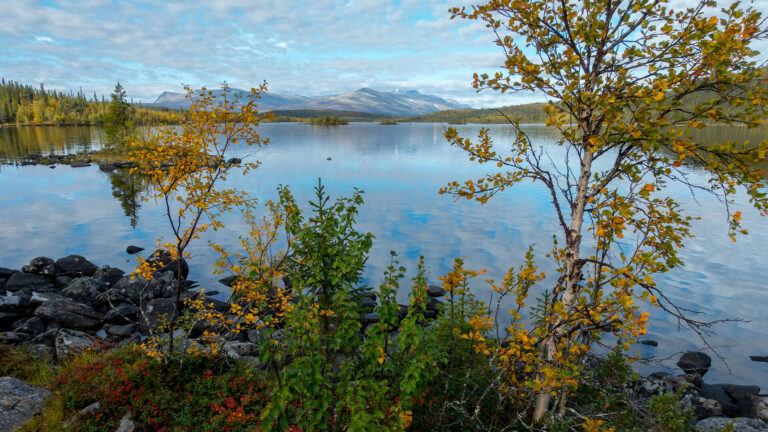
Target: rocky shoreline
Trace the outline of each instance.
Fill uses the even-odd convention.
[[[122,270],[106,265],[98,267],[82,256],[72,255],[55,260],[45,257],[34,258],[20,270],[0,268],[0,342],[8,344],[24,344],[34,355],[50,359],[65,359],[83,350],[133,344],[142,340],[173,311],[177,286],[180,280],[182,298],[196,298],[201,292],[194,281],[188,281],[189,267],[185,260],[178,266],[167,251],[157,250],[147,258],[159,268],[150,282],[125,274]],[[768,397],[758,386],[705,383],[703,379],[711,364],[709,356],[698,351],[682,355],[677,365],[685,372],[676,376],[661,371],[628,383],[624,387],[631,400],[641,406],[654,396],[667,393],[682,394],[681,407],[692,411],[698,421],[697,428],[702,431],[715,431],[734,420],[735,431],[768,431]],[[260,368],[257,357],[261,334],[255,331],[247,331],[227,338],[222,348],[227,356],[252,363]],[[438,299],[446,294],[437,284],[428,287],[429,298],[423,318],[434,319],[440,312],[442,303]],[[377,303],[375,294],[371,293],[361,297],[360,305],[364,313],[360,319],[363,326],[380,321],[374,310]],[[208,298],[207,302],[220,312],[227,313],[230,305],[224,301]],[[235,276],[219,280],[228,287],[234,282]],[[126,253],[138,253],[142,248],[128,246]],[[400,305],[401,319],[407,312],[407,305]],[[285,289],[291,289],[290,280],[284,279]],[[216,291],[206,290],[206,294],[215,295]]]

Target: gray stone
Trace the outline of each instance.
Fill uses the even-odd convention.
[[[44,332],[34,337],[31,341],[32,344],[40,345],[44,345],[53,347],[55,344],[56,335],[60,329],[56,328],[50,328]]]
[[[19,322],[14,326],[14,330],[18,332],[29,334],[31,336],[35,336],[45,331],[46,327],[46,324],[44,320],[36,316],[32,316]]]
[[[103,286],[108,288],[113,286],[115,283],[123,277],[125,273],[123,270],[105,265],[98,268],[94,274],[94,278],[100,281]]]
[[[74,276],[93,276],[98,268],[98,267],[80,255],[70,255],[66,257],[56,260],[56,266],[60,269],[63,274]]]
[[[225,342],[222,346],[222,352],[228,356],[232,358],[238,359],[244,357],[257,357],[259,353],[259,347],[256,343],[248,342],[244,342],[231,341]]]
[[[63,328],[56,333],[55,346],[56,354],[59,359],[67,358],[75,355],[87,349],[97,349],[97,339],[85,333],[80,331]]]
[[[86,417],[95,414],[101,410],[101,404],[97,401],[87,406],[76,413],[71,417],[64,421],[63,425],[65,430],[69,430],[70,429],[77,424],[77,422]]]
[[[69,164],[69,166],[74,168],[87,167],[91,165],[89,162],[85,161],[74,161]]]
[[[368,296],[365,296],[360,299],[359,306],[362,308],[375,308],[377,304],[375,298],[372,298]]]
[[[131,323],[122,325],[110,326],[106,328],[106,333],[113,337],[124,338],[136,333],[139,331],[139,325]]]
[[[0,267],[0,279],[5,279],[9,278],[12,274],[19,272],[16,270],[10,269],[2,267]]]
[[[0,333],[0,342],[8,344],[20,344],[26,342],[32,338],[32,336],[26,333],[22,333],[13,331],[6,332]]]
[[[427,293],[430,297],[434,297],[437,298],[445,296],[448,292],[440,286],[435,284],[432,284],[427,287]]]
[[[52,321],[60,324],[61,326],[74,329],[94,329],[100,327],[103,319],[103,314],[92,309],[88,306],[68,299],[57,301],[49,301],[44,303],[35,310],[35,315],[48,321]]]
[[[30,293],[33,291],[49,291],[54,287],[54,283],[50,278],[36,274],[19,272],[20,273],[14,273],[7,281],[5,287],[6,290],[11,292],[22,291]]]
[[[733,400],[738,402],[741,399],[747,398],[749,396],[756,396],[759,394],[760,388],[759,386],[742,385],[728,384],[715,384],[721,387]]]
[[[91,277],[79,277],[75,279],[61,291],[61,294],[78,302],[85,304],[90,304],[96,296],[98,296],[102,289],[102,285],[100,281]]]
[[[235,275],[232,275],[219,279],[218,282],[228,287],[232,287],[235,282],[239,276]]]
[[[7,329],[11,329],[13,324],[14,323],[25,316],[25,315],[19,313],[11,312],[0,312],[0,330]]]
[[[677,364],[685,373],[690,374],[697,373],[702,376],[704,376],[711,366],[711,359],[709,355],[701,352],[688,352],[683,354]]]
[[[376,323],[380,321],[380,316],[376,313],[371,313],[369,314],[363,315],[360,320],[363,324],[371,324]]]
[[[750,395],[739,400],[738,405],[742,416],[761,419],[762,420],[768,422],[768,401],[765,397]]]
[[[135,254],[144,250],[145,249],[137,246],[130,245],[126,248],[126,252],[129,254]]]
[[[4,377],[0,379],[0,431],[7,432],[15,430],[21,426],[33,416],[38,413],[44,408],[46,400],[51,394],[48,390],[25,383],[13,377]]]
[[[22,271],[26,273],[36,274],[46,276],[53,277],[57,274],[55,262],[53,259],[46,257],[36,257],[31,260],[29,264],[22,267]]]
[[[696,430],[702,432],[719,432],[724,429],[727,425],[732,424],[734,432],[764,432],[768,431],[768,424],[758,419],[744,418],[711,417],[700,421],[695,425]]]
[[[55,277],[54,281],[56,286],[59,287],[64,287],[70,284],[74,279],[72,276],[66,275],[59,275]]]
[[[139,309],[135,306],[131,305],[121,305],[107,311],[104,317],[104,321],[110,323],[128,323],[138,318]]]
[[[700,390],[702,397],[718,401],[722,405],[724,415],[730,417],[737,417],[740,411],[734,402],[735,402],[731,397],[727,395],[723,388],[717,385],[702,383]]]
[[[691,410],[696,418],[701,419],[705,418],[721,416],[723,415],[723,411],[722,407],[718,401],[688,394],[680,400],[680,406],[684,411]]]
[[[136,421],[131,420],[130,413],[128,413],[122,417],[120,421],[119,426],[116,432],[140,432],[142,429],[140,425]]]
[[[23,311],[29,304],[29,299],[27,296],[19,295],[8,295],[6,296],[0,296],[0,311],[5,312],[15,312],[17,313]]]
[[[116,170],[117,168],[114,164],[107,162],[103,162],[98,165],[100,171],[105,172],[111,172]]]
[[[168,324],[174,312],[175,306],[175,300],[162,298],[160,299],[154,299],[147,302],[142,315],[141,326],[143,330],[155,330]]]
[[[158,271],[171,271],[174,273],[174,277],[178,277],[180,273],[182,279],[186,279],[189,272],[189,267],[187,261],[182,258],[177,262],[177,260],[172,259],[170,252],[158,248],[147,260],[148,263],[153,264]]]
[[[752,361],[759,362],[768,362],[768,356],[763,356],[751,355],[750,358]]]
[[[654,340],[646,339],[641,339],[637,341],[640,344],[650,346],[654,346],[654,347],[658,346],[658,342]]]

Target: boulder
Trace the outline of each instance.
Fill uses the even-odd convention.
[[[239,359],[245,357],[257,357],[259,354],[259,347],[256,343],[248,342],[241,342],[231,341],[229,342],[225,342],[222,346],[222,352],[232,358]]]
[[[741,415],[759,419],[765,422],[768,422],[768,397],[764,396],[751,396],[751,395],[739,400],[739,408],[741,411]]]
[[[731,397],[727,395],[723,388],[718,385],[714,385],[703,383],[702,384],[699,390],[702,397],[718,401],[723,409],[723,414],[728,417],[735,417],[739,416],[740,411],[735,402]]]
[[[77,160],[79,161],[74,161],[69,164],[70,166],[74,168],[87,167],[91,165],[89,162],[81,160]]]
[[[156,269],[161,272],[168,271],[172,271],[175,278],[178,278],[180,269],[181,278],[186,279],[189,273],[189,267],[187,261],[184,259],[176,260],[172,259],[170,252],[162,249],[157,249],[147,260],[148,262],[156,265]]]
[[[11,329],[14,323],[25,316],[24,314],[11,312],[0,312],[0,331],[5,330]]]
[[[31,260],[29,264],[22,267],[22,272],[27,273],[36,274],[45,276],[54,277],[57,273],[55,262],[53,259],[46,257],[36,257]]]
[[[690,374],[697,373],[703,377],[709,369],[711,365],[711,359],[709,355],[701,352],[688,352],[683,354],[677,363],[677,366],[681,368],[685,373]]]
[[[22,295],[6,295],[4,296],[0,296],[0,312],[9,312],[20,313],[24,310],[29,306],[29,297]]]
[[[58,331],[55,340],[55,349],[57,358],[62,359],[71,357],[87,349],[97,349],[97,339],[85,333],[80,331],[63,328]]]
[[[658,346],[658,342],[654,340],[646,339],[642,339],[638,340],[638,343],[643,345],[654,346],[654,347]]]
[[[108,323],[114,323],[118,324],[129,323],[137,319],[139,311],[138,307],[131,305],[121,305],[107,311],[104,317],[104,321]]]
[[[132,245],[130,245],[126,248],[126,252],[129,254],[135,254],[144,250],[144,248]]]
[[[738,402],[740,400],[746,398],[750,396],[756,396],[759,394],[760,388],[759,386],[744,385],[726,384],[715,384],[722,388],[728,396],[730,396],[733,400]]]
[[[427,293],[430,297],[434,297],[437,298],[445,296],[448,292],[440,286],[435,284],[432,284],[427,287]]]
[[[364,296],[360,299],[359,306],[359,307],[365,309],[365,308],[372,309],[370,308],[375,308],[377,304],[375,298],[371,298],[370,296]]]
[[[10,269],[2,267],[0,267],[0,279],[5,279],[9,278],[12,274],[19,272],[16,270]]]
[[[35,336],[42,333],[46,330],[46,324],[44,320],[38,317],[34,316],[21,320],[14,325],[14,331],[27,334],[31,336]]]
[[[59,275],[55,277],[54,281],[56,286],[59,287],[65,287],[71,283],[75,278],[71,276],[67,275]]]
[[[100,171],[105,172],[111,172],[116,170],[117,168],[114,164],[107,162],[103,162],[105,163],[100,163],[98,166]]]
[[[380,321],[380,316],[376,313],[371,313],[369,314],[363,315],[360,320],[362,324],[371,324],[376,323]]]
[[[720,432],[724,430],[731,430],[735,432],[764,432],[768,431],[768,424],[758,419],[747,418],[739,417],[741,418],[711,417],[699,421],[695,426],[696,430],[702,432]],[[725,429],[729,424],[734,427],[731,429]]]
[[[114,284],[113,289],[117,293],[118,293],[125,299],[131,302],[138,304],[143,292],[147,285],[147,281],[143,278],[127,276],[124,276]]]
[[[55,343],[56,337],[60,329],[58,328],[50,328],[42,333],[34,337],[30,342],[31,344],[38,345],[43,345],[51,347],[54,347]]]
[[[100,327],[104,316],[103,314],[92,309],[87,305],[67,299],[66,300],[50,301],[44,303],[35,310],[35,315],[46,320],[55,322],[66,328],[88,330]]]
[[[122,339],[132,335],[139,331],[139,327],[137,324],[129,323],[130,324],[117,325],[106,327],[106,332],[108,335]]]
[[[107,288],[111,287],[124,276],[125,272],[120,269],[105,265],[98,268],[94,274],[94,278],[101,282],[102,285]]]
[[[701,419],[705,418],[721,416],[723,415],[723,411],[722,407],[718,401],[688,394],[680,400],[680,407],[686,411],[691,410],[696,418]]]
[[[80,277],[75,279],[61,291],[62,295],[84,304],[90,304],[94,299],[102,291],[102,286],[100,281],[92,277]]]
[[[115,432],[141,432],[142,428],[139,424],[131,419],[130,413],[126,413],[121,419],[118,428]]]
[[[239,158],[236,158],[234,157],[227,160],[227,162],[228,165],[236,165],[241,163],[243,161]]]
[[[80,255],[70,255],[66,257],[56,260],[56,266],[60,269],[61,273],[72,276],[93,276],[98,268],[98,267]]]
[[[20,344],[28,341],[33,337],[27,333],[23,333],[12,331],[8,331],[6,332],[0,333],[0,341],[7,344]]]
[[[146,303],[141,319],[142,329],[147,330],[155,330],[169,323],[175,309],[175,299],[169,299],[161,298],[159,299],[152,299]]]
[[[761,356],[755,355],[751,355],[749,356],[752,361],[759,362],[768,362],[768,356]]]
[[[232,275],[219,279],[218,282],[228,287],[232,287],[235,282],[239,276],[235,275]]]
[[[50,278],[36,274],[20,272],[13,274],[7,281],[5,287],[6,291],[15,292],[20,291],[30,293],[33,291],[45,292],[50,291],[54,288],[54,283]]]
[[[44,408],[46,400],[51,394],[48,390],[25,383],[13,377],[4,377],[0,379],[0,431],[13,431],[20,427]]]

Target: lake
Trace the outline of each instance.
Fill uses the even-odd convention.
[[[364,190],[365,205],[360,211],[358,229],[376,235],[365,275],[367,284],[377,285],[389,260],[389,250],[395,250],[411,277],[420,253],[424,255],[432,283],[449,270],[455,256],[463,256],[469,269],[488,269],[485,276],[500,280],[509,267],[521,264],[526,247],[532,243],[542,269],[550,272],[554,265],[544,256],[551,247],[553,233],[558,231],[547,192],[536,184],[524,183],[495,197],[485,205],[438,195],[437,190],[450,181],[476,177],[492,168],[469,162],[464,153],[446,144],[441,124],[353,124],[341,127],[314,127],[302,124],[276,123],[260,125],[261,134],[272,142],[262,149],[236,148],[232,155],[264,164],[247,176],[233,175],[228,182],[264,200],[276,199],[276,186],[288,184],[299,202],[305,204],[320,176],[332,196],[349,195],[355,186]],[[0,266],[19,268],[35,256],[59,257],[79,253],[98,265],[109,264],[130,272],[135,266],[135,259],[124,252],[127,245],[144,246],[149,253],[159,237],[170,237],[160,205],[142,200],[142,184],[124,173],[105,174],[95,166],[85,168],[0,165],[0,245]],[[695,237],[680,253],[687,266],[657,277],[657,283],[671,299],[687,307],[707,312],[706,319],[740,318],[746,321],[717,324],[709,341],[727,361],[727,366],[713,355],[713,367],[706,377],[707,382],[730,382],[768,386],[768,363],[750,362],[749,354],[768,355],[768,256],[766,220],[742,202],[743,221],[751,233],[734,243],[728,237],[724,211],[718,200],[706,195],[691,196],[687,188],[672,186],[668,190],[693,215],[702,217],[694,223]],[[101,130],[87,127],[0,128],[0,160],[14,162],[31,153],[64,153],[100,147]],[[659,347],[637,346],[641,355],[662,358],[705,346],[690,330],[678,329],[676,321],[653,309],[648,338],[659,341]],[[214,255],[203,240],[192,247],[191,277],[208,289],[224,289],[210,271]],[[764,132],[712,127],[702,132],[702,139],[765,139]],[[226,232],[218,233],[213,239],[235,250],[246,226],[235,217],[228,217]],[[542,126],[527,126],[527,131],[538,145],[553,146],[554,132]],[[491,134],[502,143],[513,136],[509,125],[490,125]],[[472,288],[482,298],[488,297],[488,287],[479,278]],[[479,125],[456,126],[464,136],[473,136]],[[642,372],[661,370],[661,366],[639,366]],[[694,169],[690,169],[690,176],[702,176]],[[674,359],[664,363],[674,369]]]

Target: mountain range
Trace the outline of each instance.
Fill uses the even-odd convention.
[[[258,103],[259,111],[286,110],[323,110],[346,111],[407,116],[421,115],[444,110],[469,108],[455,101],[445,99],[435,96],[423,94],[415,90],[396,90],[392,92],[377,91],[369,88],[362,88],[355,91],[334,95],[318,97],[311,97],[270,93],[264,93]],[[184,93],[164,92],[150,105],[178,109],[188,109],[191,105],[191,100],[186,98]],[[247,97],[249,92],[238,89],[231,89],[236,97]],[[222,94],[223,90],[216,90],[212,92],[218,96]]]

